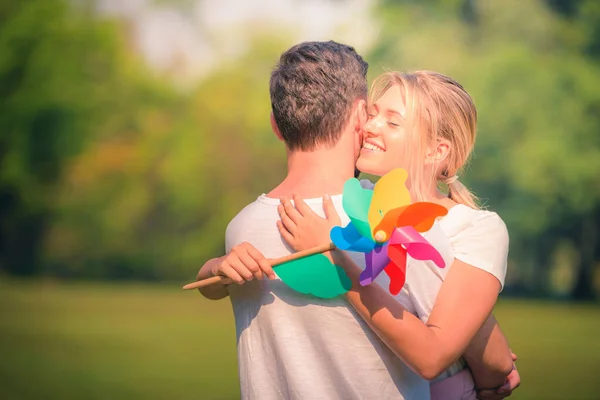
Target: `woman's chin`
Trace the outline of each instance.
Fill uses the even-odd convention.
[[[370,160],[371,157],[365,156],[361,153],[361,154],[357,160],[356,164],[356,168],[363,173],[374,175],[381,175],[381,169],[379,164],[374,160]]]

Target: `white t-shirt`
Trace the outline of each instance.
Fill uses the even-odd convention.
[[[503,288],[507,267],[507,263],[509,239],[506,227],[502,220],[496,213],[483,210],[476,210],[464,205],[460,204],[451,208],[447,215],[439,219],[435,224],[440,226],[441,230],[433,229],[422,234],[429,242],[434,243],[446,263],[446,268],[439,268],[431,261],[419,261],[408,257],[408,267],[406,288],[418,316],[424,321],[428,319],[443,281],[449,271],[454,259],[457,259],[487,272],[497,278]],[[440,235],[445,235],[446,242]]]
[[[455,258],[459,260],[488,272],[498,279],[503,288],[506,272],[509,240],[506,226],[502,220],[496,213],[482,210],[475,210],[467,206],[459,204],[451,208],[447,215],[438,220],[430,231],[425,232],[423,236],[437,248],[446,263],[446,268],[440,268],[431,261],[419,261],[408,257],[407,264],[407,279],[403,289],[407,292],[415,313],[423,322],[427,322],[443,282]],[[458,360],[435,380],[442,379],[455,374],[463,368],[462,360]],[[403,293],[401,300],[404,304],[406,300]],[[442,229],[435,229],[438,225]]]
[[[374,333],[343,297],[332,299],[321,299],[297,293],[278,279],[248,282],[241,286],[229,285],[229,291],[235,317],[237,337],[239,374],[242,398],[263,400],[280,399],[430,399],[429,383],[410,370]],[[276,227],[279,216],[277,212],[278,200],[263,195],[242,210],[230,223],[226,232],[226,250],[246,241],[252,244],[268,258],[275,258],[290,254],[291,250],[285,244]],[[344,226],[350,221],[342,209],[341,195],[331,196]],[[323,217],[321,198],[306,200],[307,204]],[[350,253],[358,265],[364,267],[364,254]],[[387,288],[389,281],[384,273],[375,281]]]
[[[424,322],[428,321],[430,315],[443,282],[454,260],[457,259],[489,273],[497,278],[503,288],[506,274],[509,243],[509,238],[506,226],[500,217],[494,212],[473,209],[465,205],[459,204],[450,209],[447,215],[437,220],[431,229],[422,235],[438,250],[446,264],[446,268],[440,268],[432,261],[422,261],[407,257],[407,273],[406,282],[401,293],[396,296],[397,300]],[[455,374],[464,368],[463,360],[458,360],[435,380],[446,378]],[[374,184],[368,180],[364,179],[360,181],[363,188],[373,189]]]

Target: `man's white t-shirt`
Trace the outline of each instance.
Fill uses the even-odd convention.
[[[229,285],[229,291],[235,317],[237,337],[239,373],[242,398],[263,400],[280,399],[419,399],[429,399],[429,383],[410,370],[374,333],[344,298],[322,299],[297,293],[278,279],[246,282],[243,286]],[[226,248],[228,253],[236,244],[250,242],[268,258],[277,258],[291,253],[279,233],[275,223],[280,219],[276,209],[280,201],[263,195],[245,208],[230,222],[226,232]],[[342,207],[342,195],[331,197],[345,227],[349,220]],[[307,204],[320,215],[324,216],[321,199],[307,199]],[[358,265],[364,267],[364,254],[350,253]],[[386,288],[389,283],[384,273],[376,281]]]

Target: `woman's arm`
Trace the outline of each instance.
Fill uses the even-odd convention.
[[[343,252],[336,250],[329,253],[334,263],[345,269],[354,284],[347,294],[348,300],[363,318],[387,345],[409,366],[423,377],[430,380],[435,378],[463,354],[471,341],[490,315],[500,289],[500,281],[490,273],[459,260],[455,260],[448,273],[438,295],[427,325],[408,312],[385,290],[378,285],[361,286],[358,282],[361,269]],[[296,250],[302,250],[328,241],[330,228],[340,223],[330,198],[324,199],[325,219],[318,216],[300,199],[295,198],[295,208],[288,199],[282,199],[282,205],[278,208],[281,218],[278,227],[285,240]],[[507,370],[505,376],[511,371]]]
[[[505,372],[511,370],[513,365],[512,355],[507,341],[498,324],[492,314],[477,333],[465,351],[463,355],[472,373],[477,388],[482,389],[487,389],[496,388],[505,383],[508,374]]]
[[[226,285],[218,283],[212,285],[197,289],[201,294],[208,299],[213,300],[218,300],[227,297],[229,294]],[[197,275],[197,281],[207,279],[214,276],[213,271],[222,261],[226,256],[215,258],[209,260],[202,266]]]
[[[454,262],[438,295],[437,300],[427,324],[423,324],[417,317],[405,311],[403,307],[381,287],[377,285],[360,286],[358,277],[361,271],[346,255],[339,251],[333,251],[331,255],[334,262],[346,270],[353,282],[353,286],[347,295],[349,301],[362,317],[388,346],[412,369],[426,379],[431,380],[438,376],[464,353],[472,339],[491,313],[501,286],[497,279],[488,273],[458,260]],[[504,379],[509,373],[511,369],[506,369]]]

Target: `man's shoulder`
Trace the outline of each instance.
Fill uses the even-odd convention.
[[[265,196],[261,196],[254,201],[248,204],[241,209],[230,221],[228,227],[237,225],[245,222],[250,220],[263,219],[274,212],[276,213],[276,206],[273,205],[260,199]]]

